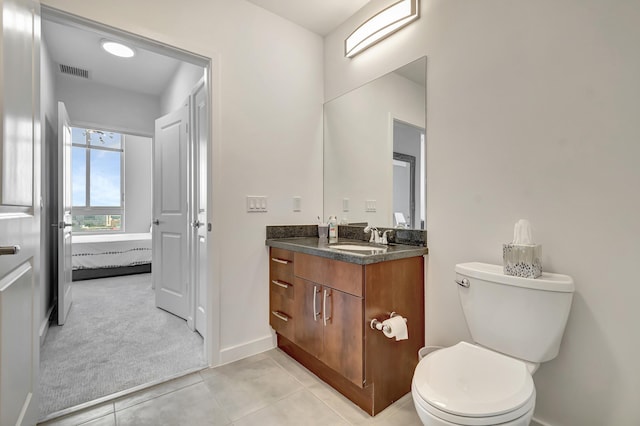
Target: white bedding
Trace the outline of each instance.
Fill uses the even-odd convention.
[[[75,235],[72,236],[72,259],[73,269],[112,268],[126,266],[132,266],[151,263],[152,247],[151,233],[132,233],[130,234]]]

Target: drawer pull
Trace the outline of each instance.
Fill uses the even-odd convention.
[[[285,264],[285,265],[290,263],[290,261],[282,259],[276,258],[272,258],[272,261],[277,262],[275,263]]]
[[[289,288],[290,284],[283,282],[282,282],[278,280],[272,280],[272,283],[280,287],[287,289]]]
[[[272,314],[278,318],[283,321],[288,322],[289,318],[285,315],[277,311],[272,311]]]

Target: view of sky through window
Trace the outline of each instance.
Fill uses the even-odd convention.
[[[73,231],[122,231],[123,203],[122,172],[123,158],[123,134],[92,129],[72,128],[72,154],[71,163],[72,179]]]

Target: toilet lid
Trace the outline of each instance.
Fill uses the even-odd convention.
[[[517,410],[530,402],[535,392],[533,380],[524,362],[509,357],[465,342],[460,342],[454,346],[433,352],[420,361],[414,374],[413,386],[423,400],[437,409],[457,416],[472,417],[484,417],[497,416]]]

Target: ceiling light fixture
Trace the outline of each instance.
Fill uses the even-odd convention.
[[[101,43],[102,48],[107,52],[113,55],[124,58],[130,58],[135,55],[135,51],[131,48],[123,44],[117,42],[106,40],[102,40]]]
[[[366,21],[350,34],[345,41],[345,56],[350,58],[361,52],[381,40],[407,25],[419,17],[418,8],[418,0],[401,0],[388,7]]]

